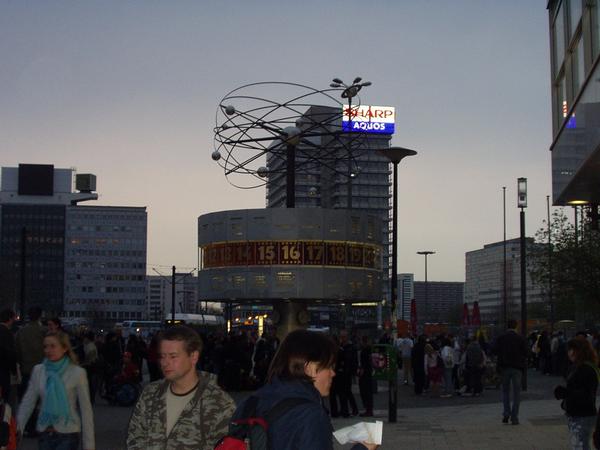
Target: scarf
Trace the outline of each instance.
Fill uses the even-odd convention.
[[[70,360],[66,355],[60,360],[54,362],[44,358],[43,364],[46,370],[45,401],[43,402],[38,421],[38,425],[45,427],[54,425],[58,423],[62,420],[65,424],[71,420],[71,414],[66,389],[63,381],[62,376],[70,364]]]

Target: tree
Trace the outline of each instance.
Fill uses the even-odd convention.
[[[536,241],[541,244],[531,251],[529,270],[532,280],[542,286],[548,296],[552,293],[550,309],[553,321],[568,319],[576,321],[578,327],[589,327],[595,324],[600,317],[600,233],[596,230],[592,230],[585,218],[577,231],[561,208],[553,214],[549,231],[547,222],[536,234]]]

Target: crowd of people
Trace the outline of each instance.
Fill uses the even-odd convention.
[[[102,336],[87,329],[66,333],[58,318],[42,319],[41,308],[30,308],[28,322],[15,331],[15,313],[10,310],[0,311],[0,409],[7,418],[15,411],[13,420],[0,421],[0,450],[16,448],[15,437],[22,433],[37,436],[40,450],[91,450],[95,449],[93,408],[97,395],[113,402],[118,386],[137,385],[134,410],[128,428],[127,449],[165,448],[228,449],[228,440],[255,436],[255,431],[248,431],[248,415],[268,420],[268,438],[275,448],[333,448],[330,417],[374,416],[376,360],[381,349],[368,334],[350,336],[345,329],[333,336],[303,330],[290,333],[281,343],[272,330],[259,336],[254,332],[215,332],[201,335],[186,326],[170,327],[158,334],[142,337],[134,333],[124,338],[118,328]],[[446,398],[482,395],[485,384],[501,387],[503,404],[502,422],[518,425],[523,371],[533,366],[543,374],[563,375],[567,384],[557,386],[554,393],[565,411],[573,448],[587,448],[598,419],[595,399],[600,374],[597,355],[598,337],[584,332],[568,341],[563,333],[532,333],[526,340],[518,333],[516,321],[509,321],[507,331],[488,342],[483,334],[466,337],[447,334],[413,337],[407,334],[395,339],[385,333],[376,343],[385,344],[397,360],[400,382],[414,387],[414,395]],[[256,391],[249,399],[237,407],[227,392],[233,390]],[[375,443],[361,442],[354,449],[375,449]],[[361,406],[353,394],[353,384],[357,381]],[[143,383],[144,361],[150,383]]]

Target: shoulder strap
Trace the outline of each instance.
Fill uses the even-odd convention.
[[[256,415],[256,411],[258,403],[258,397],[254,395],[251,395],[247,400],[244,405],[244,407],[242,411],[241,418],[246,418],[253,417]]]
[[[265,414],[265,418],[266,422],[270,425],[276,421],[287,412],[299,405],[307,403],[310,403],[310,400],[303,398],[298,397],[296,398],[289,398],[282,400],[276,404]]]

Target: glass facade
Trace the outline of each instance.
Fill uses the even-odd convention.
[[[592,167],[600,162],[600,97],[600,70],[598,66],[600,51],[600,37],[599,0],[555,0],[548,3],[551,38],[552,71],[553,125],[552,161],[553,203],[557,205],[565,205],[575,201],[585,201],[596,205],[600,199],[600,176]]]
[[[59,315],[62,311],[63,299],[64,267],[65,205],[33,205],[16,204],[2,206],[1,211],[0,272],[0,296],[5,307],[12,307],[24,313],[30,306],[41,306],[47,315]]]

